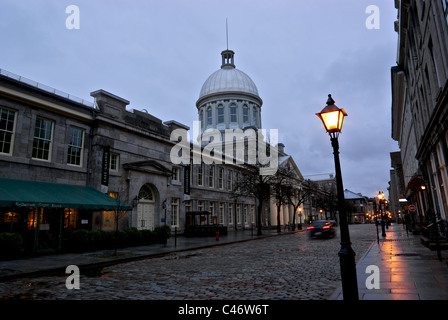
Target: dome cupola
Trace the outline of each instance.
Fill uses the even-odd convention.
[[[216,128],[220,130],[229,129],[244,128],[250,126],[261,128],[261,112],[262,100],[259,95],[256,85],[248,75],[235,67],[234,58],[235,52],[227,49],[221,52],[222,60],[221,68],[210,75],[204,83],[201,89],[199,97],[196,104],[199,114],[199,119],[202,124],[202,131],[209,128]]]

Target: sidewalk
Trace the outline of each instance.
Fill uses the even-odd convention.
[[[239,231],[229,231],[227,235],[219,237],[219,241],[214,237],[197,237],[171,236],[166,245],[160,244],[122,248],[117,250],[117,255],[114,255],[114,250],[101,250],[92,252],[80,253],[73,253],[52,255],[24,258],[16,260],[0,261],[0,282],[11,279],[27,276],[35,276],[65,273],[66,267],[70,265],[77,265],[80,269],[81,273],[86,270],[104,267],[115,264],[122,263],[158,256],[165,255],[170,253],[221,245],[237,242],[253,240],[279,235],[275,230],[263,230],[263,235],[256,236],[257,230],[241,230]],[[292,233],[285,230],[280,235]]]
[[[448,254],[447,250],[442,250],[442,262],[437,259],[437,251],[432,251],[423,245],[420,240],[420,235],[407,234],[402,225],[395,224],[386,229],[386,239],[381,238],[381,228],[379,244],[376,240],[357,264],[357,273],[359,300],[448,300]],[[379,269],[379,288],[368,289],[366,282],[372,283],[372,271],[366,273],[367,266],[376,265]],[[338,288],[329,300],[343,300],[342,288]]]

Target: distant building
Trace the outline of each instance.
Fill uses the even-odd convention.
[[[359,193],[356,193],[345,188],[344,192],[344,196],[346,203],[347,217],[348,223],[364,223],[369,220],[367,215],[368,211],[368,201],[366,197]]]

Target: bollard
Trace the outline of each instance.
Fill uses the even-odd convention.
[[[219,239],[219,232],[217,232],[215,233],[216,237],[216,241],[220,240]]]

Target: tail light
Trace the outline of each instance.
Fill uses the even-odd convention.
[[[330,229],[330,226],[324,226],[323,229]]]
[[[312,226],[309,227],[307,227],[307,230],[311,230],[315,228]]]

